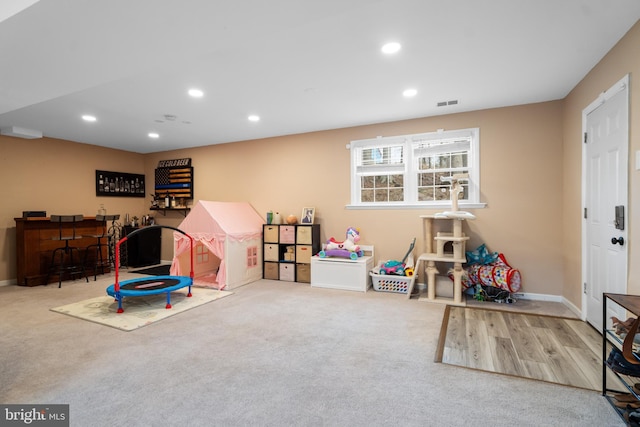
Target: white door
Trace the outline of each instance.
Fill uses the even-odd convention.
[[[603,304],[602,292],[626,293],[627,285],[627,269],[628,253],[627,249],[628,211],[628,147],[629,141],[628,128],[628,75],[583,111],[584,148],[583,163],[585,173],[583,177],[584,194],[583,263],[584,286],[583,307],[583,317],[597,329],[602,330]],[[610,312],[606,314],[610,326],[610,316],[623,317],[625,312]]]

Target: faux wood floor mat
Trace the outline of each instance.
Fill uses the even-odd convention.
[[[436,357],[437,362],[485,371],[532,379],[593,390],[602,390],[602,335],[587,323],[576,319],[477,308],[446,306]]]

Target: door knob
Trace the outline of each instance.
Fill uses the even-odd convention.
[[[622,246],[624,245],[624,239],[623,237],[619,237],[617,238],[613,237],[611,240],[611,243],[615,245],[616,244],[618,243],[619,244]]]

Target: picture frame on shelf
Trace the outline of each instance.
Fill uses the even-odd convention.
[[[302,210],[300,223],[303,224],[313,224],[314,222],[315,212],[315,208],[313,207],[304,207]]]

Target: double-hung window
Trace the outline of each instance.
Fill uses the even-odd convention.
[[[447,179],[456,174],[468,174],[468,180],[461,181],[463,191],[458,198],[460,206],[473,207],[483,207],[479,200],[480,188],[479,159],[479,128],[446,131],[352,141],[350,145],[351,155],[351,207],[437,207],[450,205],[450,183]]]

